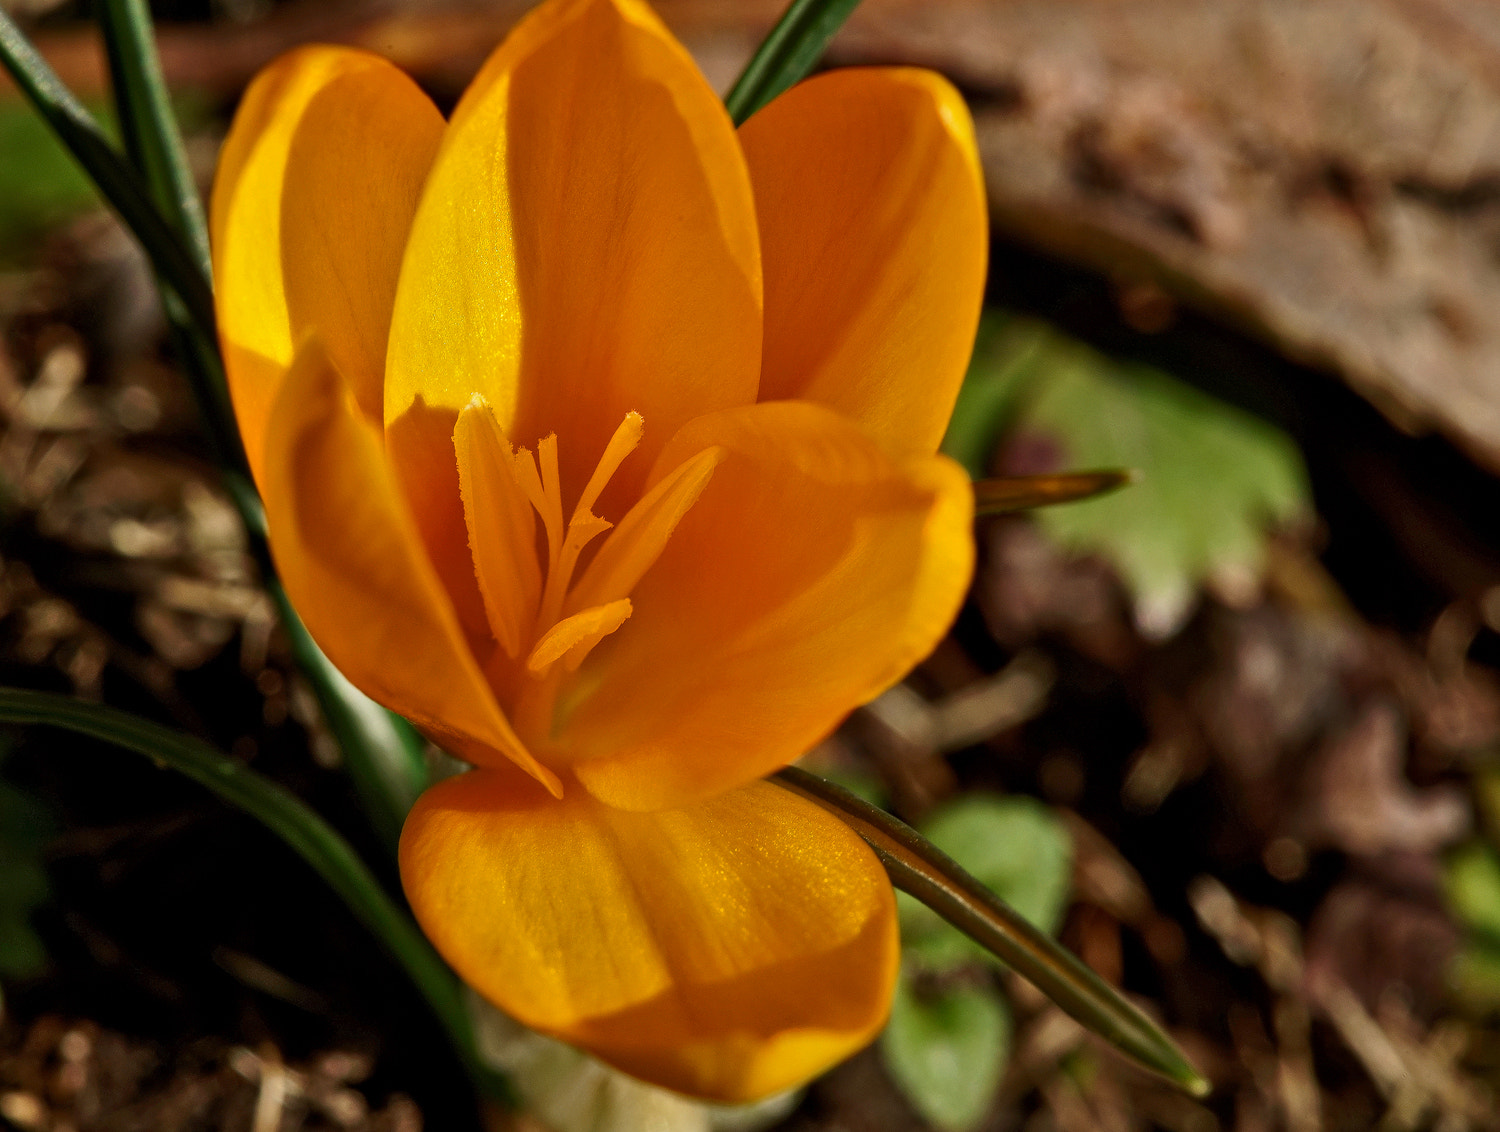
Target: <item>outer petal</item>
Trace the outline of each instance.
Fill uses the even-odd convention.
[[[706,415],[679,431],[657,462],[657,476],[705,449],[719,445],[727,454],[631,596],[635,613],[581,666],[555,746],[578,760],[573,769],[589,791],[612,805],[641,811],[687,804],[761,776],[799,757],[852,709],[892,685],[937,642],[957,611],[973,568],[972,492],[961,468],[942,457],[921,456],[898,465],[855,424],[812,402],[780,402]]]
[[[586,1048],[624,1071],[685,1093],[727,1102],[754,1099],[800,1083],[865,1045],[884,1022],[899,957],[892,892],[874,855],[848,828],[813,805],[770,784],[756,783],[688,809],[639,815],[611,809],[573,789],[558,803],[516,775],[476,770],[424,793],[408,819],[401,841],[401,876],[416,916],[441,953],[474,988],[526,1024]]]
[[[353,384],[360,406],[379,420],[386,339],[400,259],[419,191],[442,135],[442,115],[408,77],[379,57],[347,48],[309,47],[286,54],[261,72],[248,89],[222,152],[212,198],[211,221],[217,308],[230,385],[252,470],[262,480],[265,424],[297,342],[312,329]]]
[[[988,252],[985,201],[971,120],[962,99],[947,81],[927,70],[845,68],[799,83],[750,119],[739,131],[755,189],[764,263],[765,339],[760,399],[805,398],[833,406],[862,424],[896,451],[935,452],[947,424],[972,347],[980,308]]]
[[[367,695],[408,718],[432,738],[472,762],[494,765],[511,761],[557,791],[557,778],[537,763],[509,727],[465,642],[449,601],[424,554],[414,526],[388,468],[377,431],[365,421],[349,390],[315,339],[303,347],[286,378],[268,424],[264,495],[272,548],[282,581],[314,637],[335,665]]]
[[[403,268],[389,348],[386,418],[393,452],[413,498],[452,497],[451,419],[478,391],[495,407],[505,434],[524,447],[556,431],[569,508],[627,411],[645,418],[646,440],[611,483],[601,514],[614,518],[639,487],[653,455],[682,422],[706,410],[753,401],[758,380],[761,325],[759,252],[748,176],[729,117],[684,50],[640,0],[548,0],[522,22],[483,68],[456,111],[418,213]],[[431,538],[456,538],[463,526],[446,519],[428,529]]]

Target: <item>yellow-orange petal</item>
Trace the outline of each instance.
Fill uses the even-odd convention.
[[[761,333],[759,252],[749,180],[734,131],[720,102],[683,49],[640,0],[548,0],[523,20],[486,64],[456,109],[414,223],[399,286],[388,357],[386,417],[392,450],[411,494],[426,499],[449,489],[438,481],[453,416],[478,391],[495,407],[507,436],[528,448],[549,432],[558,434],[564,496],[570,510],[622,418],[632,410],[644,417],[646,438],[605,492],[601,514],[613,519],[635,495],[655,453],[682,422],[702,412],[755,399]],[[445,413],[447,426],[422,427],[422,416]]]
[[[315,640],[350,681],[372,698],[411,720],[433,739],[469,761],[481,764],[516,764],[555,791],[561,789],[554,774],[540,766],[515,735],[496,702],[464,640],[449,600],[425,555],[413,523],[391,475],[377,430],[364,418],[349,389],[315,338],[302,346],[282,386],[267,427],[264,498],[272,549],[282,582]]]
[[[828,404],[860,422],[896,452],[933,452],[943,436],[974,341],[988,256],[985,198],[970,116],[960,96],[946,80],[928,70],[855,68],[828,72],[790,89],[748,120],[739,130],[756,195],[764,267],[765,337],[760,399],[802,398]]]
[[[353,386],[361,408],[379,420],[385,344],[400,260],[417,197],[441,136],[442,116],[410,79],[380,57],[347,48],[315,46],[293,50],[266,67],[249,86],[222,150],[210,210],[216,296],[220,334],[231,391],[252,470],[262,480],[265,423],[298,341],[315,331]]]
[[[867,1044],[885,1020],[897,966],[898,946],[891,887],[873,854],[848,827],[804,800],[767,783],[756,783],[685,809],[644,814],[614,810],[573,789],[558,803],[515,774],[478,770],[434,786],[419,799],[402,832],[400,863],[405,892],[425,932],[465,981],[519,1021],[588,1050],[624,1071],[680,1092],[719,1101],[752,1100],[801,1083]]]
[[[801,756],[853,708],[889,687],[936,644],[959,608],[973,567],[972,492],[964,471],[944,457],[922,456],[896,461],[857,425],[823,406],[807,402],[773,402],[706,415],[684,427],[661,454],[655,475],[678,466],[693,454],[717,446],[725,452],[702,494],[682,518],[660,556],[631,593],[633,616],[586,659],[573,689],[564,689],[555,746],[572,760],[579,780],[600,799],[622,808],[648,810],[687,804],[761,776]]]

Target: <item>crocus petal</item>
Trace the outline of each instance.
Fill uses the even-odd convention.
[[[643,416],[647,439],[605,491],[602,514],[613,519],[637,492],[655,453],[682,422],[706,410],[753,401],[758,378],[761,329],[759,251],[748,175],[728,115],[685,51],[639,0],[549,0],[524,19],[483,68],[456,110],[419,209],[404,261],[390,340],[385,414],[394,457],[413,499],[452,495],[451,419],[477,391],[495,406],[505,435],[526,448],[553,431],[558,437],[564,494],[571,508],[621,419],[632,410]]]
[[[573,789],[558,803],[515,773],[480,770],[440,783],[420,797],[403,830],[400,859],[403,884],[417,918],[438,949],[470,985],[526,1025],[578,1045],[628,1073],[692,1095],[723,1101],[751,1100],[800,1083],[866,1044],[884,1021],[898,960],[891,887],[873,854],[844,824],[797,796],[758,782],[689,808],[645,814],[614,810]]]
[[[377,56],[347,48],[307,47],[286,54],[261,72],[249,87],[223,149],[211,204],[211,227],[219,327],[231,392],[252,471],[262,480],[265,425],[295,347],[306,333],[314,330],[353,385],[360,406],[379,420],[385,342],[401,255],[419,192],[441,136],[442,116],[408,76]]]
[[[979,315],[988,249],[985,201],[970,115],[958,93],[941,77],[925,70],[856,68],[832,71],[793,87],[747,121],[740,132],[755,191],[764,265],[766,326],[760,399],[803,398],[830,405],[855,419],[897,452],[933,452],[943,436],[970,353]]]
[[[348,679],[372,698],[408,718],[433,739],[471,762],[492,765],[513,762],[557,792],[557,777],[536,762],[507,723],[466,644],[450,604],[426,556],[387,463],[378,431],[364,418],[345,382],[315,338],[302,348],[287,375],[267,426],[264,498],[272,549],[281,579],[316,641]]]
[[[645,810],[684,805],[755,778],[799,757],[852,709],[888,688],[933,647],[958,611],[973,566],[972,493],[962,469],[945,458],[925,455],[897,462],[858,426],[823,406],[783,401],[712,413],[685,426],[661,454],[655,474],[664,477],[696,453],[718,446],[726,454],[632,595],[633,617],[585,660],[574,688],[563,692],[557,747],[578,759],[573,769],[586,788],[613,806]]]

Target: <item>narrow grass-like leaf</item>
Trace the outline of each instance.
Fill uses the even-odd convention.
[[[193,778],[229,804],[258,820],[313,867],[408,975],[445,1028],[479,1085],[498,1097],[511,1098],[509,1084],[477,1058],[461,982],[434,951],[413,921],[388,895],[348,842],[310,807],[272,781],[192,737],[125,712],[60,695],[19,689],[0,688],[0,722],[58,727],[123,747]]]
[[[202,275],[211,274],[207,229],[202,205],[181,140],[157,54],[151,17],[145,0],[99,0],[98,16],[108,57],[122,139],[130,159],[145,178],[157,206],[187,240],[196,255]]]
[[[190,378],[229,493],[246,526],[252,550],[278,606],[300,667],[310,679],[376,831],[393,846],[407,809],[426,781],[421,742],[407,722],[376,706],[339,675],[307,634],[275,579],[259,498],[248,474],[218,351],[202,207],[186,163],[159,68],[145,0],[105,0],[101,12],[122,130],[135,167],[125,161],[1,8],[0,57],[37,109],[145,247],[163,285],[163,302],[179,357]]]
[[[860,0],[792,0],[785,12],[755,53],[725,99],[725,104],[735,124],[740,124],[782,92],[809,74],[821,57],[828,43],[857,6]]]
[[[194,255],[198,276],[207,287],[211,272],[207,231],[202,206],[183,148],[157,55],[151,19],[145,0],[100,0],[98,16],[108,59],[117,119],[128,159],[143,180],[157,210]],[[248,472],[218,352],[213,322],[202,322],[175,293],[176,288],[158,272],[164,309],[171,327],[174,348],[188,376],[220,464],[226,475],[244,481],[236,495],[249,489]]]
[[[1136,475],[1129,470],[1113,469],[1083,472],[995,478],[975,481],[974,487],[976,514],[1003,514],[1045,506],[1081,501],[1109,493],[1135,481]]]
[[[1211,1087],[1164,1032],[1084,964],[1029,923],[908,825],[835,785],[793,766],[774,774],[772,780],[840,817],[870,845],[888,872],[895,887],[911,895],[1008,964],[1072,1017],[1142,1064],[1196,1096],[1206,1095]]]
[[[378,836],[394,851],[407,813],[429,781],[422,739],[405,720],[372,701],[351,684],[322,653],[277,584],[275,589],[283,622],[300,669],[316,689],[325,719],[344,753],[345,763],[365,814]]]
[[[200,326],[212,328],[215,324],[210,285],[188,243],[180,237],[152,202],[149,188],[108,140],[93,119],[24,36],[10,15],[0,6],[0,60],[38,112],[46,120],[118,214],[141,241],[156,270],[182,301],[190,318]]]

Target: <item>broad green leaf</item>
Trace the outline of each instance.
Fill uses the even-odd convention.
[[[1046,357],[1046,350],[1056,334],[1039,322],[1016,318],[992,307],[986,307],[981,315],[974,351],[940,450],[964,466],[972,479],[981,480],[991,475],[991,459],[997,436],[1003,431]]]
[[[1482,842],[1474,841],[1459,848],[1447,858],[1444,868],[1444,886],[1448,904],[1469,934],[1448,970],[1449,982],[1457,1000],[1470,1009],[1481,1011],[1500,1006],[1500,853]]]
[[[1067,831],[1051,809],[1033,798],[972,794],[960,798],[937,811],[920,828],[927,838],[1042,932],[1054,933],[1066,906],[1071,872],[1072,847]],[[976,960],[994,962],[992,954],[938,917],[936,913],[908,895],[898,894],[903,941],[909,962],[933,973],[947,973]]]
[[[1495,947],[1500,948],[1500,855],[1480,842],[1472,842],[1460,848],[1447,859],[1444,878],[1446,893],[1450,904],[1466,927],[1489,938]]]
[[[980,1122],[992,1102],[1009,1055],[1012,1026],[1010,1013],[994,987],[986,985],[959,985],[922,994],[904,978],[899,981],[888,1024],[881,1038],[881,1051],[895,1081],[925,1120],[946,1132],[963,1132]]]
[[[1254,583],[1263,571],[1267,531],[1310,511],[1306,471],[1294,442],[1273,426],[1148,366],[1117,362],[1041,324],[1014,320],[999,324],[979,346],[946,448],[972,468],[983,468],[999,429],[1013,444],[1049,456],[1057,471],[1115,467],[1135,469],[1140,481],[1108,496],[1039,512],[1038,521],[1053,539],[1073,552],[1101,554],[1115,566],[1134,597],[1139,624],[1154,635],[1166,635],[1182,623],[1200,586],[1210,578]]]

